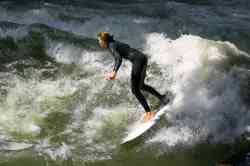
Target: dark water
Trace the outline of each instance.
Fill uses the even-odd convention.
[[[249,113],[250,51],[249,43],[250,37],[250,22],[249,1],[245,0],[231,1],[165,1],[161,0],[153,1],[147,0],[127,1],[123,0],[83,1],[78,0],[70,1],[0,1],[0,150],[1,156],[0,165],[12,166],[17,165],[84,165],[91,166],[148,165],[199,166],[203,165],[212,166],[223,164],[242,166],[249,166],[250,111]],[[112,68],[113,60],[109,53],[99,48],[96,38],[96,34],[101,31],[110,31],[117,40],[128,43],[133,47],[140,50],[149,56],[149,64],[146,81],[161,92],[171,91],[175,95],[175,99],[169,106],[169,110],[157,127],[137,140],[127,145],[119,145],[129,125],[137,121],[144,111],[130,91],[130,73],[131,67],[129,62],[124,61],[118,75],[118,80],[110,82],[104,80],[103,75]],[[150,95],[146,94],[152,108],[156,108],[159,104],[157,100]]]

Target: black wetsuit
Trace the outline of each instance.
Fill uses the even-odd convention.
[[[130,61],[131,61],[132,65],[131,82],[132,93],[134,94],[141,104],[147,113],[148,112],[150,111],[150,108],[147,102],[145,97],[143,95],[140,90],[143,90],[149,92],[160,100],[162,101],[164,97],[164,96],[159,93],[152,87],[144,83],[144,80],[146,76],[147,60],[147,56],[139,51],[130,47],[129,45],[117,41],[113,41],[109,43],[109,49],[112,54],[114,57],[115,61],[113,69],[113,71],[117,72],[121,65],[123,57],[124,58]]]

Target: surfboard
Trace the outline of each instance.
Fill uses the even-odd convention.
[[[124,138],[122,140],[121,144],[124,144],[133,140],[140,136],[152,127],[154,126],[164,113],[168,110],[169,106],[164,106],[164,107],[157,111],[155,116],[151,121],[147,122],[143,122],[142,119],[138,122],[132,125],[128,130],[127,136]]]

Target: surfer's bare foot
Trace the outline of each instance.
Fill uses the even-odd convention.
[[[149,120],[152,120],[154,117],[156,113],[152,111],[151,110]]]
[[[147,122],[148,121],[149,113],[150,112],[146,112],[144,113],[143,122]]]
[[[144,122],[145,123],[153,119],[156,113],[152,111],[150,112],[148,112],[144,113],[143,123]]]

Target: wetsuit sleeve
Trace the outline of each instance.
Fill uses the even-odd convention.
[[[117,52],[116,45],[112,44],[110,47],[110,50],[113,56],[115,61],[114,64],[113,71],[117,72],[119,69],[122,63],[122,58],[118,51]]]

